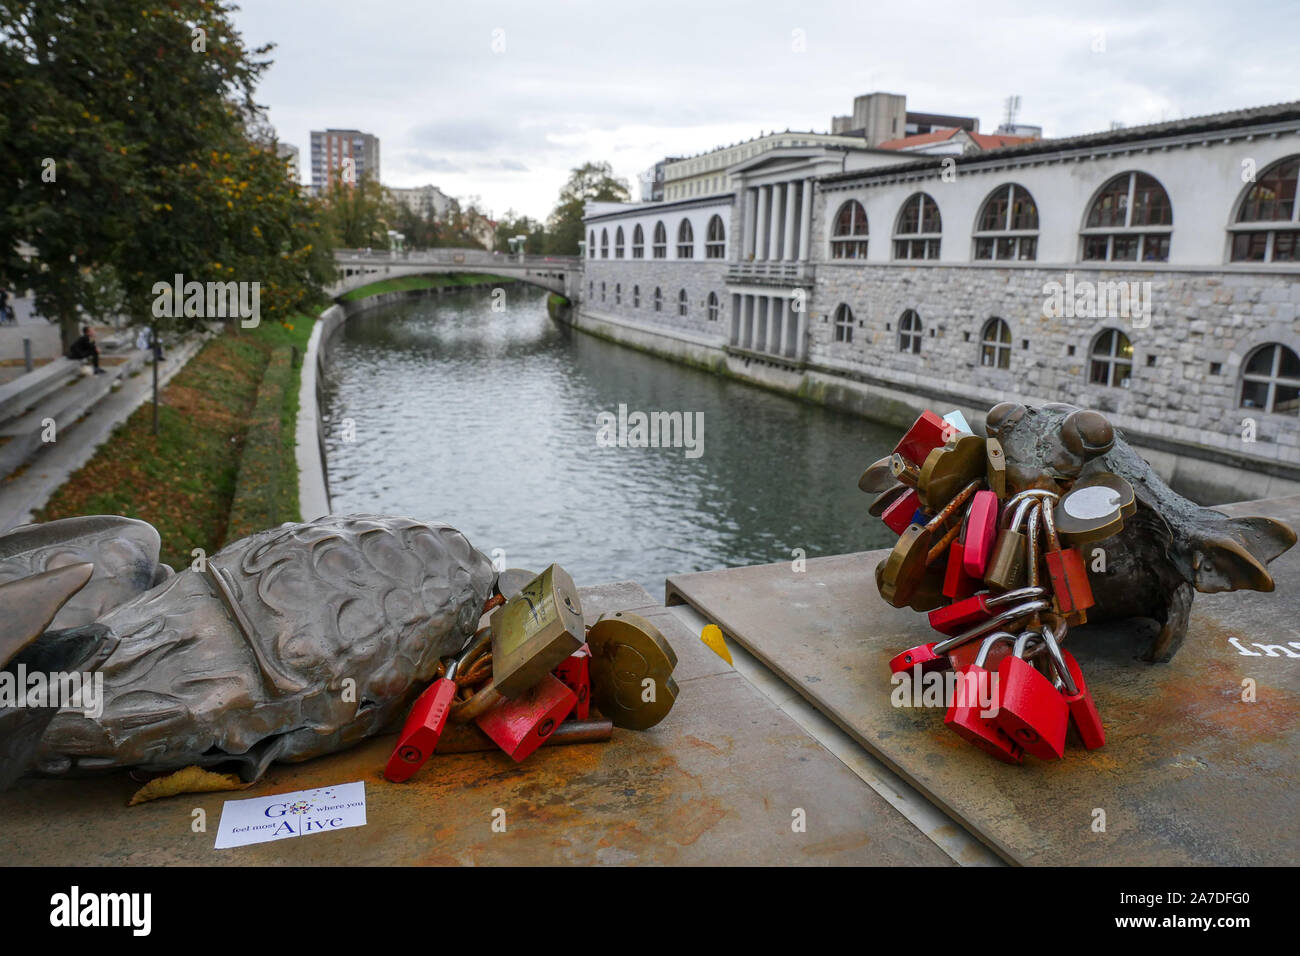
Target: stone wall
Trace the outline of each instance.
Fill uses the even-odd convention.
[[[589,259],[584,261],[584,275],[581,288],[582,308],[590,313],[628,320],[640,325],[683,332],[691,336],[715,340],[720,347],[725,342],[729,331],[731,301],[726,289],[725,277],[728,259],[673,260],[669,259]],[[717,294],[719,303],[718,318],[710,320],[706,309],[710,292]],[[678,294],[683,288],[687,294],[687,316],[678,315]],[[654,291],[657,286],[663,293],[663,311],[654,310]],[[640,306],[634,306],[634,290],[638,285],[640,289]],[[621,304],[616,303],[616,289],[621,286]],[[605,290],[603,299],[601,292],[602,282]]]
[[[1295,417],[1239,407],[1241,363],[1257,345],[1278,341],[1300,351],[1300,284],[1291,276],[1268,273],[1074,268],[1073,283],[1150,282],[1152,310],[1149,319],[1044,317],[1045,283],[1068,281],[1061,267],[996,268],[931,265],[866,266],[819,263],[811,310],[810,364],[829,368],[868,371],[874,377],[904,388],[933,389],[937,383],[954,383],[985,405],[1014,394],[1031,401],[1061,401],[1102,410],[1119,426],[1140,435],[1300,466],[1300,421]],[[1098,333],[1107,328],[1120,329],[1132,343],[1132,374],[1127,388],[1089,384],[1089,356]],[[985,322],[994,315],[1007,321],[1013,338],[1009,370],[980,365],[981,335]],[[905,309],[916,309],[924,326],[921,354],[899,352],[899,319]],[[841,302],[849,305],[856,319],[852,343],[834,342],[834,311]],[[1243,441],[1243,418],[1256,422],[1256,442]]]

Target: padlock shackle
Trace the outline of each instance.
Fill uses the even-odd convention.
[[[1055,523],[1053,511],[1053,507],[1049,506],[1042,509],[1042,515],[1044,527],[1047,538],[1048,550],[1053,551],[1058,551],[1062,550],[1058,532]]]
[[[1027,580],[1029,586],[1034,587],[1039,586],[1039,530],[1042,507],[1038,502],[1034,502],[1029,514],[1027,533]]]
[[[1036,631],[1028,630],[1021,633],[1016,639],[1013,649],[1013,655],[1018,658],[1026,659],[1026,651],[1031,640],[1041,640],[1041,636]]]
[[[1028,511],[1035,506],[1035,502],[1031,497],[1020,501],[1008,526],[1008,530],[1019,533],[1020,527]],[[1009,505],[1004,513],[1012,513]]]
[[[983,483],[983,478],[970,482],[927,522],[926,528],[932,532],[951,518],[955,512],[970,499]]]
[[[1026,616],[1045,610],[1050,607],[1050,602],[1045,600],[1035,600],[1013,607],[992,618],[978,624],[963,633],[956,635],[934,645],[935,655],[943,655],[971,640],[982,637],[1002,626]]]
[[[1047,648],[1051,664],[1064,688],[1066,695],[1072,697],[1077,695],[1078,690],[1062,653],[1058,642],[1049,625],[1044,624],[1041,630],[1041,637]]]
[[[1010,590],[985,600],[985,606],[990,608],[1000,606],[1022,600],[1028,600],[1042,597],[1045,593],[1045,589],[1040,586],[1028,586]],[[988,594],[987,590],[979,593]]]
[[[988,656],[994,646],[999,643],[1006,642],[1016,643],[1017,639],[1015,635],[1005,631],[999,631],[990,635],[984,640],[972,666],[984,667]]]

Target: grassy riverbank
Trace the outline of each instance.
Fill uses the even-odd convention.
[[[162,560],[176,568],[189,565],[194,547],[211,554],[230,539],[287,520],[298,520],[297,475],[293,434],[299,402],[299,373],[290,363],[294,345],[303,352],[315,319],[301,315],[286,324],[264,323],[252,330],[229,329],[206,345],[161,393],[158,436],[152,433],[152,404],[147,402],[116,430],[94,457],[59,489],[39,515],[40,521],[82,514],[121,514],[151,522],[162,535]]]
[[[403,276],[380,280],[350,291],[339,297],[345,301],[354,301],[376,295],[395,292],[435,288],[467,287],[492,284],[512,283],[516,280],[498,276],[467,273],[448,273],[450,274],[427,276]]]

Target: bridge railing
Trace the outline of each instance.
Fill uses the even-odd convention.
[[[485,266],[522,266],[533,268],[577,269],[581,258],[574,256],[521,255],[475,249],[441,248],[428,250],[386,250],[340,249],[335,252],[336,262],[390,264],[394,263]]]

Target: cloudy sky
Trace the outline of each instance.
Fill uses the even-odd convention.
[[[587,160],[608,160],[634,190],[639,172],[666,155],[689,155],[775,129],[828,130],[831,115],[850,113],[853,96],[877,90],[907,94],[909,109],[977,116],[985,133],[997,127],[1008,94],[1021,95],[1020,122],[1041,125],[1047,137],[1105,130],[1113,120],[1132,125],[1300,98],[1300,58],[1296,57],[1294,6],[1272,0],[1243,4],[1093,0],[1071,3],[938,2],[878,3],[865,0],[707,0],[490,2],[481,0],[245,0],[235,18],[249,44],[277,43],[259,95],[282,139],[298,146],[308,167],[310,129],[356,127],[381,137],[382,180],[393,187],[434,183],[453,196],[477,196],[494,215],[513,209],[541,219],[549,213],[569,169]]]

